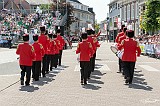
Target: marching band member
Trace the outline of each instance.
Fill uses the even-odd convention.
[[[89,70],[90,72],[89,66],[90,68],[90,58],[92,54],[93,56],[93,51],[91,43],[87,41],[87,33],[83,33],[81,36],[82,38],[82,42],[79,43],[77,47],[76,54],[80,53],[80,64],[81,70],[80,68],[81,74],[81,84],[87,84],[88,72]]]
[[[93,54],[91,58],[90,59],[90,69],[88,73],[88,79],[90,79],[91,72],[95,71],[94,70],[94,65],[95,67],[94,63],[94,59],[93,56],[95,53],[95,47],[93,39],[91,35],[92,35],[92,29],[88,29],[87,32],[88,38],[87,36],[87,40],[90,44],[91,43],[93,51]]]
[[[120,37],[119,36],[118,44],[121,44],[121,42],[127,38],[126,34],[127,30],[126,26],[125,28],[124,26],[123,31],[124,35]],[[119,59],[120,65],[119,65],[121,70],[119,71],[122,72],[123,75],[125,75],[125,73],[123,69],[123,65],[124,67],[123,62],[121,59]],[[119,46],[120,45],[118,45],[118,46]]]
[[[39,81],[39,76],[41,72],[41,66],[42,58],[44,54],[44,50],[42,45],[39,43],[38,42],[38,35],[34,35],[33,38],[34,42],[33,45],[32,45],[35,51],[36,57],[35,55],[35,60],[33,60],[32,71],[32,76],[35,81]]]
[[[119,38],[123,36],[124,34],[123,29],[125,26],[126,25],[122,25],[121,28],[122,32],[118,33],[118,34],[115,41],[117,44],[118,47],[119,45]],[[122,71],[122,62],[120,58],[119,59],[119,72],[116,73],[121,73]]]
[[[20,67],[22,71],[21,72],[21,76],[20,81],[21,79],[21,85],[24,85],[24,80],[25,74],[26,72],[26,78],[25,85],[28,86],[30,85],[31,69],[32,67],[32,62],[35,58],[35,54],[33,46],[29,45],[29,36],[28,34],[24,34],[23,37],[24,44],[23,42],[23,44],[19,44],[16,52],[17,55],[20,55],[20,57],[19,61]]]
[[[96,32],[92,30],[92,32],[93,44],[95,48],[95,53],[93,55],[93,65],[92,69],[93,67],[92,71],[94,71],[95,66],[96,52],[98,47],[100,47],[100,45],[97,39],[98,36],[100,35],[101,31],[97,34],[94,33]]]
[[[52,43],[52,38],[53,34],[47,34],[49,39],[48,41],[47,39],[47,45],[46,43],[47,47],[47,51],[46,54],[47,58],[46,67],[46,72],[48,75],[49,71],[49,65],[50,67],[50,71],[52,71],[51,58],[52,60],[53,54],[52,55],[53,51],[51,53],[51,48],[50,47]]]
[[[43,77],[47,77],[44,75],[47,73],[45,73],[47,69],[47,65],[46,67],[47,63],[47,44],[49,39],[45,34],[45,26],[41,26],[43,27],[40,27],[41,34],[40,35],[38,38],[38,43],[39,41],[40,45],[41,43],[44,49],[44,56],[42,60],[43,65],[42,68],[42,73]]]
[[[59,34],[61,34],[61,30],[59,29],[56,31],[57,35],[57,40],[61,41],[60,42],[60,46],[59,50],[61,50],[59,52],[58,65],[61,66],[61,61],[63,49],[65,45],[65,42],[64,38]]]
[[[136,60],[137,55],[139,57],[141,53],[141,50],[139,46],[138,42],[133,39],[134,35],[134,31],[130,30],[126,32],[128,33],[127,34],[128,38],[122,41],[122,43],[119,47],[120,51],[123,47],[124,51],[124,52],[123,54],[122,59],[124,66],[124,71],[127,78],[126,79],[125,83],[127,84],[129,84],[127,83],[132,84],[133,77]]]
[[[53,36],[53,41],[55,41],[57,48],[55,49],[55,53],[53,63],[53,67],[57,68],[59,55],[61,46],[60,43],[61,42],[57,39],[57,35],[55,33]]]

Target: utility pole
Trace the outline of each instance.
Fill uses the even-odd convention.
[[[3,1],[3,10],[4,8],[4,0]]]

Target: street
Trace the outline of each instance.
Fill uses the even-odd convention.
[[[31,80],[31,86],[21,86],[19,81],[20,75],[20,69],[18,63],[17,57],[18,57],[15,53],[16,49],[4,49],[0,48],[0,84],[0,106],[160,106],[160,85],[159,81],[160,71],[160,60],[153,58],[145,56],[141,56],[137,58],[138,60],[136,64],[135,74],[134,75],[133,84],[129,85],[125,85],[123,76],[121,74],[117,73],[118,69],[118,58],[112,52],[110,49],[111,43],[104,42],[100,42],[101,46],[98,50],[97,53],[96,65],[95,70],[92,74],[91,78],[88,82],[88,85],[84,86],[80,85],[80,71],[79,64],[77,60],[77,56],[75,53],[76,48],[74,43],[73,49],[68,49],[63,51],[62,62],[62,67],[58,67],[58,69],[54,69],[48,74],[46,78],[40,78],[40,81],[36,82]]]

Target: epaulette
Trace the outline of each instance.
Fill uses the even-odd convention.
[[[89,45],[89,48],[92,48],[92,44],[89,42],[88,41]]]
[[[34,47],[32,45],[31,51],[34,52]]]
[[[43,48],[42,44],[39,43],[41,50]]]
[[[94,37],[93,43],[96,43],[97,41],[96,37],[95,39]]]

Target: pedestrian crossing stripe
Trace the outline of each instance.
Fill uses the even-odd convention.
[[[109,66],[105,64],[101,64],[101,66],[95,66],[95,70],[100,70],[101,72],[106,71],[110,71],[112,70],[108,67]],[[78,65],[76,65],[74,71],[80,71],[80,66]]]
[[[154,72],[160,71],[160,70],[156,70],[158,69],[152,67],[148,65],[139,65],[139,66],[148,71],[156,71]]]

